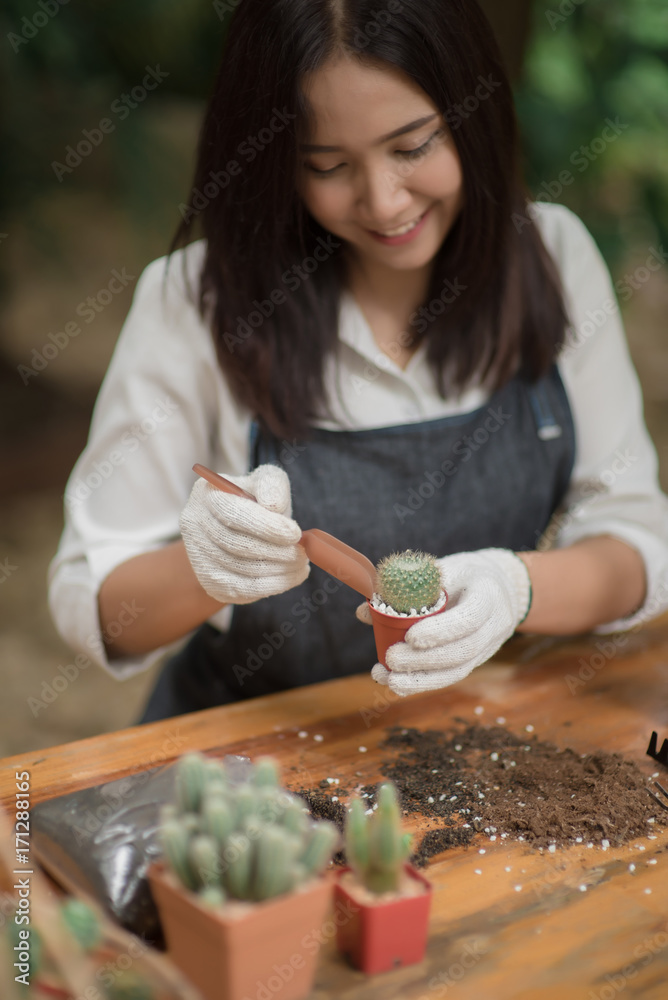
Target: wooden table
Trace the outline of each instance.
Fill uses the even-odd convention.
[[[216,753],[273,754],[281,761],[289,787],[317,787],[324,776],[340,777],[342,787],[380,780],[378,745],[390,725],[450,729],[455,716],[485,723],[504,715],[507,727],[518,734],[530,723],[538,737],[584,752],[599,748],[622,753],[648,774],[667,770],[645,755],[651,730],[668,737],[668,618],[620,637],[588,637],[572,640],[530,637],[515,638],[491,661],[455,687],[421,696],[400,699],[362,675],[100,736],[0,761],[0,796],[7,806],[14,804],[14,771],[30,771],[32,803],[149,768],[195,749]],[[314,998],[469,998],[473,1000],[614,1000],[618,996],[656,1000],[668,998],[668,831],[657,836],[608,851],[579,845],[550,854],[529,851],[524,844],[477,837],[469,847],[452,849],[433,860],[427,872],[435,887],[427,957],[422,964],[369,979],[348,967],[335,953],[331,939],[322,946]],[[416,816],[413,830],[425,830],[427,821]]]

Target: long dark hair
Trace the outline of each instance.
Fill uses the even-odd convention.
[[[314,220],[297,194],[298,140],[311,113],[300,87],[303,77],[340,53],[376,65],[388,64],[404,72],[424,90],[448,121],[463,169],[464,207],[435,257],[425,306],[440,298],[448,278],[464,288],[421,332],[442,394],[477,377],[496,390],[517,371],[534,380],[547,371],[563,341],[567,320],[558,274],[528,213],[528,195],[520,175],[517,130],[512,94],[489,23],[475,0],[241,0],[229,23],[221,63],[200,134],[195,178],[169,253],[195,238],[197,223],[207,243],[197,296],[200,313],[211,325],[221,365],[236,396],[268,429],[285,438],[307,434],[309,423],[323,411],[325,358],[336,347],[339,299],[345,280],[344,245]],[[474,95],[486,80],[491,96],[476,102]]]

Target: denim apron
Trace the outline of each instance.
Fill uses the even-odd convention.
[[[545,378],[531,385],[517,375],[474,412],[411,424],[353,431],[314,429],[307,441],[279,441],[253,424],[251,444],[252,468],[269,462],[283,467],[290,478],[294,518],[302,528],[318,527],[365,553],[375,563],[395,550],[420,549],[438,556],[490,547],[533,550],[568,488],[575,456],[574,426],[566,393],[555,364]],[[369,670],[377,660],[372,628],[357,621],[354,610],[364,598],[313,564],[307,581],[287,592],[234,608],[229,632],[221,632],[207,622],[198,629],[184,647],[166,663],[141,719],[143,723]]]

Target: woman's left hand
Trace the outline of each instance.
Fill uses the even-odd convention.
[[[371,671],[373,679],[402,696],[441,688],[462,680],[476,667],[488,660],[514,632],[517,626],[527,616],[531,598],[531,583],[527,567],[512,550],[491,548],[470,552],[459,553],[437,560],[443,585],[448,595],[446,610],[413,625],[406,633],[404,641],[391,645],[386,655],[389,671],[378,662]],[[371,623],[368,605],[364,604],[357,608],[357,617],[364,622]]]

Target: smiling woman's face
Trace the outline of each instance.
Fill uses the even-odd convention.
[[[348,59],[338,59],[305,78],[304,90],[316,116],[315,133],[300,137],[298,190],[311,215],[326,229],[346,241],[360,261],[375,268],[406,271],[425,268],[432,261],[459,213],[463,200],[461,166],[457,150],[441,114],[426,93],[407,76],[391,67],[376,68]],[[393,237],[386,234],[421,219],[411,232]]]

